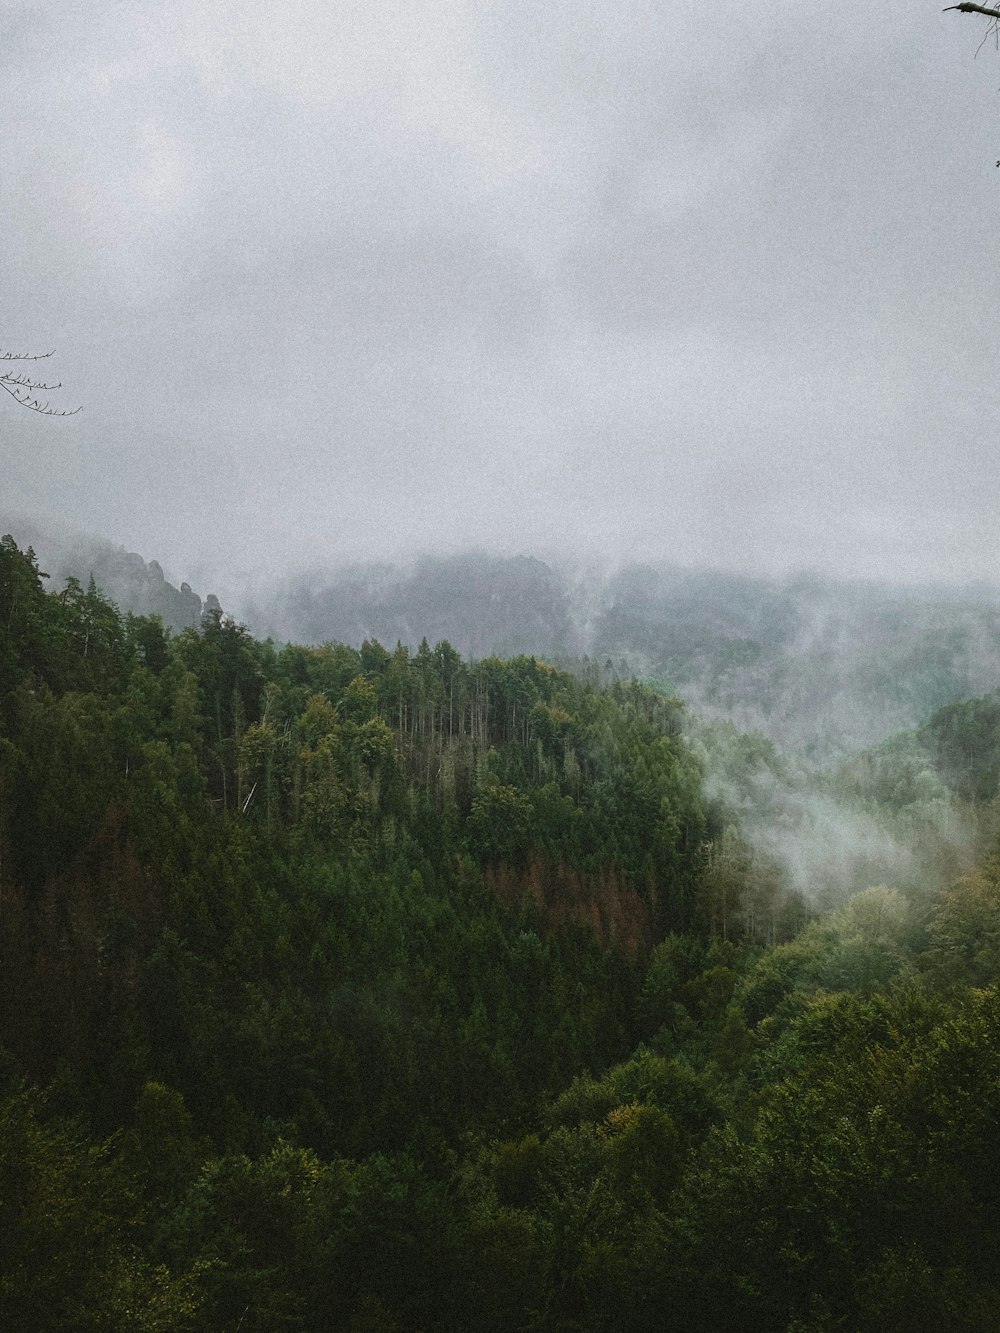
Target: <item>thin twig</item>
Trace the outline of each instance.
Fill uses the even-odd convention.
[[[0,386],[22,407],[42,415],[53,417],[66,417],[74,415],[81,411],[81,406],[74,409],[59,409],[51,406],[49,402],[30,396],[31,393],[52,391],[62,387],[61,383],[50,383],[32,380],[29,375],[22,372],[2,371],[0,375]],[[0,363],[31,362],[47,359],[53,355],[53,350],[41,353],[14,352],[9,350],[0,352]]]
[[[4,389],[20,405],[31,411],[47,416],[62,417],[74,415],[83,409],[79,406],[75,409],[58,409],[53,407],[47,402],[42,402],[35,398],[31,398],[6,382],[4,378],[0,376],[0,388]]]

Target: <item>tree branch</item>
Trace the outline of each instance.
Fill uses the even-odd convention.
[[[4,390],[20,405],[31,411],[47,416],[61,417],[74,415],[80,411],[80,407],[71,410],[54,408],[47,402],[43,402],[31,397],[15,381],[11,381],[4,377],[0,377],[0,389]],[[50,386],[37,385],[31,387],[40,388],[46,388]]]
[[[4,374],[0,376],[0,381],[6,384],[38,390],[54,390],[62,387],[61,382],[52,384],[36,381],[23,374],[12,375]]]
[[[965,13],[978,13],[996,19],[1000,19],[1000,8],[990,8],[963,0],[963,2],[958,4],[946,7],[942,12],[947,12],[955,10]]]
[[[33,380],[30,375],[18,370],[0,368],[0,389],[5,390],[20,406],[44,416],[61,417],[76,415],[82,408],[61,409],[30,395],[42,391],[52,391],[62,387],[61,383],[51,383]],[[54,352],[36,353],[8,351],[0,351],[0,363],[23,362],[34,362],[50,358]]]

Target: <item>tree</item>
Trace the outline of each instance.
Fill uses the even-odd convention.
[[[23,371],[3,368],[0,372],[0,386],[20,405],[31,411],[48,416],[71,416],[82,410],[79,406],[73,409],[61,409],[51,406],[47,400],[41,400],[34,394],[53,391],[62,387],[61,383],[49,383],[32,378],[32,375]],[[0,363],[25,363],[46,360],[54,354],[52,350],[40,354],[5,351],[0,353]]]

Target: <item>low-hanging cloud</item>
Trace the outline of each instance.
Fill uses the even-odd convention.
[[[162,11],[134,0],[103,10],[23,1],[8,10],[0,62],[10,125],[0,178],[8,206],[0,272],[5,292],[4,336],[14,346],[58,347],[58,374],[85,412],[69,424],[5,417],[5,479],[11,504],[69,519],[212,581],[337,557],[394,555],[449,543],[663,557],[772,571],[811,565],[842,573],[902,577],[992,575],[985,539],[998,496],[993,359],[998,278],[984,254],[981,220],[993,205],[995,144],[984,108],[996,77],[987,60],[972,63],[976,32],[956,15],[917,14],[902,5],[748,5],[724,24],[701,4],[429,5],[177,3]]]

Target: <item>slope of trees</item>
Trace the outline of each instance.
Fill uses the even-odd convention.
[[[606,681],[635,674],[659,679],[708,717],[725,717],[745,729],[756,729],[825,768],[901,729],[919,726],[936,708],[993,689],[1000,638],[1000,607],[991,588],[895,587],[803,576],[779,579],[657,565],[631,565],[609,574],[561,569],[532,559],[466,554],[420,561],[410,570],[369,564],[290,578],[269,594],[265,586],[253,589],[249,618],[279,639],[404,642],[414,651],[423,636],[449,641],[465,656],[539,654],[563,664],[584,662]]]
[[[277,648],[212,610],[197,629],[170,635],[155,618],[123,616],[93,584],[46,593],[33,555],[4,538],[0,551],[0,1325],[45,1330],[540,1330],[992,1328],[1000,1310],[995,1180],[1000,873],[991,859],[924,909],[889,888],[872,888],[821,920],[786,902],[703,793],[701,768],[681,736],[679,704],[632,683],[600,690],[530,657],[465,663],[449,646]]]

